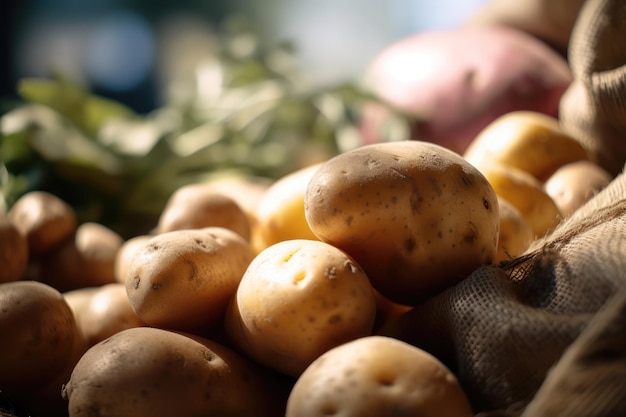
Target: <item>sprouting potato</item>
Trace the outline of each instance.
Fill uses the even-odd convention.
[[[26,272],[29,259],[29,255],[28,244],[25,236],[21,234],[17,228],[9,218],[6,213],[0,212],[0,283],[7,282],[16,281],[22,278]]]
[[[34,281],[15,281],[0,284],[0,334],[2,342],[0,344],[0,391],[11,391],[36,388],[46,384],[56,376],[70,359],[75,338],[79,337],[78,329],[72,311],[60,292],[45,284]]]
[[[364,270],[375,288],[392,301],[404,304],[413,304],[425,299],[465,278],[479,266],[493,262],[496,254],[499,229],[498,205],[495,192],[482,174],[459,155],[436,144],[417,141],[401,141],[373,144],[340,154],[323,163],[310,180],[305,197],[305,215],[311,229],[319,239],[343,250],[354,258]]]
[[[226,320],[226,330],[234,345],[265,366],[291,376],[297,376],[316,358],[329,349],[342,343],[371,334],[376,312],[376,302],[371,285],[362,269],[344,252],[328,244],[315,240],[298,239],[279,242],[267,248],[257,255],[249,266],[228,309]]]
[[[473,417],[473,413],[468,399],[454,374],[434,356],[416,347],[396,339],[382,336],[369,336],[352,341],[331,349],[313,362],[297,380],[289,396],[286,411],[286,417],[309,417],[330,416],[353,417],[384,417],[407,416],[434,417]]]
[[[142,321],[151,326],[196,332],[203,332],[217,325],[221,320],[228,304],[253,256],[249,243],[232,230],[220,227],[208,227],[208,228],[173,231],[157,235],[146,242],[138,250],[128,266],[125,279],[125,287],[132,307]]]
[[[318,240],[310,228],[305,217],[304,208],[304,198],[309,181],[319,166],[319,163],[304,167],[277,180],[268,188],[259,201],[256,212],[257,224],[255,230],[254,248],[257,253],[265,248],[281,241],[299,239]]]
[[[224,227],[237,233],[248,241],[250,237],[250,223],[248,217],[241,207],[230,197],[215,191],[210,185],[203,183],[196,183],[183,186],[176,190],[169,199],[160,216],[157,224],[156,233],[163,233],[171,231],[189,229],[198,229],[208,227]]]
[[[479,169],[494,163],[515,167],[532,175],[542,182],[563,165],[572,162],[589,159],[589,155],[586,149],[575,139],[563,131],[557,118],[537,112],[525,111],[515,111],[502,115],[482,130],[469,146],[462,156]]]
[[[38,254],[49,251],[71,236],[75,232],[77,225],[76,213],[72,207],[56,196],[50,193],[42,191],[31,191],[20,197],[10,209],[9,216],[11,220],[22,234],[27,238],[30,254]]]
[[[261,368],[224,346],[207,339],[189,334],[183,334],[156,328],[140,327],[121,331],[90,348],[80,359],[63,389],[62,395],[68,402],[69,417],[133,417],[142,416],[159,417],[186,416],[277,417],[284,406],[283,400],[285,396]]]
[[[563,217],[568,217],[596,194],[607,186],[612,179],[611,174],[603,168],[591,161],[579,161],[564,165],[555,172],[552,175],[544,184],[544,188],[547,194],[552,198],[559,209]]]

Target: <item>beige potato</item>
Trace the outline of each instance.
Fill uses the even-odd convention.
[[[493,163],[511,166],[515,167],[532,175],[542,183],[559,168],[568,163],[583,160],[589,160],[589,155],[586,149],[576,140],[564,132],[560,126],[558,119],[541,113],[526,111],[515,111],[503,115],[484,128],[472,142],[463,155],[465,159],[475,166],[480,169]]]
[[[202,332],[220,323],[228,304],[253,256],[249,243],[238,234],[228,229],[219,227],[173,231],[155,236],[146,242],[137,252],[129,264],[125,280],[125,286],[131,305],[142,321],[151,326],[171,329]]]
[[[335,156],[320,166],[310,181],[305,198],[305,215],[311,229],[319,239],[345,251],[361,265],[377,290],[394,302],[410,305],[421,301],[467,277],[478,266],[493,262],[496,254],[499,225],[497,195],[482,174],[459,155],[436,144],[417,141],[401,141],[369,145]]]
[[[55,289],[45,284],[33,281],[17,281],[0,284],[0,333],[2,342],[0,344],[0,390],[9,392],[36,388],[46,384],[60,372],[70,358],[75,339],[79,334],[75,319],[69,306],[61,294]]]
[[[371,334],[376,312],[376,302],[372,288],[363,270],[344,252],[328,244],[314,240],[300,240],[282,241],[267,248],[255,257],[242,279],[226,316],[226,331],[234,345],[265,366],[291,376],[297,376],[315,359],[327,350],[344,342]]]
[[[116,282],[125,283],[125,279],[128,267],[132,259],[136,253],[147,241],[153,237],[152,235],[138,235],[124,241],[117,252],[115,262],[114,271]]]
[[[257,223],[255,231],[256,236],[254,249],[257,253],[265,248],[281,241],[299,239],[318,240],[316,236],[311,230],[305,217],[304,208],[304,199],[307,187],[310,180],[321,164],[315,164],[310,166],[304,167],[279,179],[271,185],[260,200],[256,211]]]
[[[24,277],[27,269],[29,258],[29,253],[28,244],[25,236],[21,234],[17,228],[9,218],[6,213],[0,211],[0,283],[15,281]]]
[[[217,192],[209,185],[202,183],[184,185],[174,192],[167,202],[159,218],[155,233],[163,233],[171,231],[189,229],[198,229],[208,227],[224,227],[237,233],[248,241],[250,237],[250,223],[246,214],[240,206],[232,198]]]
[[[556,204],[543,188],[543,184],[530,174],[518,168],[493,163],[487,166],[482,167],[481,171],[487,179],[498,196],[508,201],[520,212],[533,231],[535,237],[543,236],[555,227],[560,221],[562,217]]]
[[[555,172],[544,184],[544,189],[548,195],[552,198],[559,209],[563,217],[568,217],[575,211],[610,183],[612,177],[610,173],[595,163],[588,161],[579,161],[564,165]]]
[[[63,390],[63,396],[68,402],[69,417],[134,417],[141,416],[160,417],[185,416],[276,417],[284,407],[283,393],[259,367],[225,347],[210,340],[155,328],[141,327],[122,331],[90,348],[78,362]]]
[[[145,326],[145,324],[137,315],[133,309],[128,298],[124,283],[111,283],[99,287],[82,289],[73,291],[74,294],[64,294],[74,313],[80,330],[88,345],[92,346],[120,331],[130,328]],[[84,291],[82,297],[74,293]]]
[[[524,218],[520,211],[508,201],[499,197],[500,225],[500,232],[498,242],[498,248],[495,263],[512,259],[522,254],[530,245],[534,239],[534,233],[530,225]]]
[[[115,263],[118,251],[124,241],[120,235],[108,227],[94,222],[85,222],[77,227],[74,238],[67,240],[54,250],[46,254],[41,261],[40,277],[38,279],[56,288],[63,293],[75,289],[103,285],[116,282],[115,273]]]
[[[330,416],[353,417],[384,417],[407,416],[434,417],[473,417],[473,413],[467,397],[454,374],[436,358],[423,350],[396,339],[380,336],[369,336],[342,345],[328,351],[309,366],[295,383],[287,402],[286,417],[311,417]]]
[[[32,191],[21,196],[10,209],[9,216],[12,222],[27,239],[29,249],[31,254],[39,254],[49,251],[71,236],[75,232],[77,225],[76,213],[73,208],[55,195],[42,191]]]

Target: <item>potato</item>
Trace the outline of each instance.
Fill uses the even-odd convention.
[[[502,198],[498,198],[500,217],[500,230],[497,253],[494,263],[509,260],[522,254],[530,245],[534,239],[535,235],[530,225],[524,218],[520,211],[508,201]]]
[[[73,240],[67,240],[56,249],[46,254],[41,260],[41,267],[39,280],[52,286],[63,292],[86,287],[98,286],[116,282],[115,273],[115,263],[118,251],[124,241],[120,235],[106,226],[93,222],[85,222],[77,227]]]
[[[243,210],[232,198],[214,191],[209,185],[202,183],[184,185],[174,192],[167,202],[159,218],[155,233],[163,233],[176,230],[191,229],[198,229],[206,227],[222,227],[232,230],[248,241],[250,237],[250,223],[246,214]]]
[[[0,284],[0,357],[0,391],[11,391],[37,388],[47,383],[61,371],[70,358],[75,339],[79,335],[77,326],[71,310],[61,293],[46,284],[32,281],[16,281]]]
[[[76,214],[73,208],[55,195],[42,191],[32,191],[21,196],[10,209],[9,214],[11,220],[22,234],[27,238],[30,254],[38,254],[48,251],[57,246],[66,239],[71,237],[77,226]]]
[[[148,325],[171,329],[202,332],[220,323],[227,306],[253,256],[250,246],[240,235],[228,229],[219,227],[173,231],[154,236],[139,249],[129,264],[125,279],[125,286],[131,305],[139,317]]]
[[[125,279],[128,267],[135,254],[144,244],[147,241],[153,237],[152,235],[138,235],[128,239],[122,243],[116,254],[114,271],[116,282],[125,283]]]
[[[482,167],[481,171],[494,189],[497,195],[512,204],[522,215],[531,228],[535,237],[543,236],[555,227],[560,221],[562,217],[556,204],[543,188],[543,184],[530,174],[518,168],[493,163]]]
[[[254,241],[254,248],[257,253],[265,248],[281,241],[299,239],[318,240],[311,230],[304,215],[304,198],[308,182],[320,165],[315,164],[300,169],[280,178],[269,187],[260,200],[256,211],[257,225],[255,231],[257,237]]]
[[[372,288],[363,270],[344,252],[328,244],[314,240],[299,239],[280,242],[267,248],[257,255],[245,272],[226,317],[226,331],[235,346],[263,365],[291,376],[297,376],[315,359],[327,350],[344,342],[371,334],[376,312],[376,302]]]
[[[589,159],[588,153],[579,142],[563,131],[557,118],[536,112],[524,111],[517,111],[505,114],[491,123],[477,135],[463,155],[465,159],[478,168],[495,163],[515,167],[532,175],[542,182],[563,165],[572,162]]]
[[[548,195],[552,198],[559,209],[563,217],[568,217],[575,211],[610,183],[612,177],[610,173],[595,163],[588,161],[579,161],[567,164],[558,169],[544,184],[544,189]]]
[[[88,345],[92,346],[120,331],[130,328],[145,326],[144,322],[139,318],[133,309],[128,298],[124,284],[118,283],[112,283],[98,287],[75,290],[64,295],[76,317],[77,324]],[[81,296],[76,292],[84,292]]]
[[[63,390],[63,397],[68,400],[69,417],[126,417],[149,416],[153,417],[190,416],[274,417],[280,415],[284,408],[283,395],[257,366],[225,347],[209,340],[156,328],[143,327],[124,330],[90,348],[78,362]]]
[[[297,380],[288,398],[286,417],[316,417],[320,416],[369,417],[414,416],[427,417],[470,417],[474,415],[467,397],[454,374],[432,355],[416,347],[396,339],[380,336],[369,336],[341,345],[327,352],[311,364]]]
[[[463,279],[479,266],[493,262],[496,254],[499,229],[499,214],[496,194],[482,174],[459,155],[435,144],[417,141],[402,141],[368,145],[337,155],[321,165],[310,181],[305,197],[305,215],[311,229],[319,239],[343,250],[353,257],[364,270],[375,288],[392,301],[409,305],[419,302]]]
[[[24,277],[28,266],[29,256],[28,244],[25,236],[21,234],[17,228],[9,218],[6,213],[0,212],[0,283],[15,281]]]

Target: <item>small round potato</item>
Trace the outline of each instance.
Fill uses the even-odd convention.
[[[362,266],[375,288],[392,301],[409,305],[419,302],[465,278],[479,266],[493,262],[496,254],[499,225],[498,205],[495,192],[482,174],[459,155],[436,144],[417,141],[401,141],[373,144],[340,154],[323,163],[311,179],[305,195],[305,215],[311,229],[319,239],[345,251]]]
[[[568,217],[609,184],[612,178],[610,173],[595,163],[588,161],[579,161],[564,165],[560,168],[545,182],[544,187],[547,194],[550,195],[559,209],[563,217]]]
[[[10,219],[27,239],[29,248],[31,254],[38,254],[49,251],[71,236],[75,232],[77,225],[76,213],[73,208],[55,195],[42,191],[32,191],[25,194],[18,199],[9,211]]]
[[[524,218],[522,214],[509,202],[502,198],[498,198],[500,217],[500,233],[498,241],[498,249],[495,261],[497,263],[511,259],[520,255],[528,248],[534,239],[534,233],[528,222]]]
[[[0,391],[10,391],[36,387],[46,384],[61,371],[70,358],[75,339],[79,333],[72,311],[60,292],[45,284],[34,281],[17,281],[0,284],[0,333],[2,340],[0,344]]]
[[[175,191],[166,203],[157,224],[156,233],[163,233],[171,231],[189,229],[198,229],[208,227],[224,227],[237,233],[248,241],[250,237],[250,223],[246,214],[240,206],[231,198],[214,190],[210,185],[202,183],[184,185]]]
[[[65,292],[80,288],[98,286],[116,282],[115,273],[115,263],[117,252],[124,241],[120,235],[106,226],[92,222],[86,222],[77,227],[73,240],[67,240],[58,247],[48,253],[41,259],[42,266],[40,280],[56,288],[61,292]]]
[[[470,417],[474,415],[467,397],[454,374],[432,355],[416,347],[396,339],[382,336],[369,336],[342,345],[330,350],[313,362],[296,381],[287,402],[286,417],[315,417],[330,416],[353,417],[384,417],[407,416],[434,417]]]
[[[277,417],[284,408],[284,395],[259,367],[225,347],[207,339],[156,328],[141,327],[124,330],[90,348],[78,362],[62,392],[63,397],[68,401],[69,417],[133,417],[142,416],[159,417],[186,416]]]
[[[9,218],[6,213],[0,212],[0,283],[16,281],[24,277],[27,269],[29,257],[28,243],[25,236],[21,234],[17,228]]]
[[[280,178],[269,187],[259,202],[256,213],[257,220],[255,245],[255,249],[257,253],[265,248],[281,241],[299,239],[318,240],[310,228],[305,217],[304,206],[304,198],[309,181],[320,165],[315,164],[300,169]]]
[[[173,231],[154,236],[139,249],[129,264],[125,280],[125,286],[131,304],[135,312],[146,324],[157,327],[195,332],[202,332],[214,326],[221,321],[227,306],[253,256],[249,243],[232,230],[220,227],[207,227],[209,228]]]
[[[226,330],[234,344],[258,362],[290,376],[297,376],[315,359],[327,350],[344,342],[371,334],[376,312],[376,301],[372,287],[362,269],[344,252],[328,244],[315,240],[288,240],[270,246],[257,255],[248,268],[230,305],[226,319]]]

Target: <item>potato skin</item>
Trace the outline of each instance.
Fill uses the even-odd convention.
[[[372,334],[377,305],[373,290],[363,270],[344,252],[328,244],[314,240],[297,239],[280,242],[267,248],[256,256],[246,271],[228,310],[226,320],[226,330],[234,345],[265,366],[291,376],[297,376],[316,358],[327,350],[344,342]]]
[[[70,358],[75,340],[78,336],[78,329],[72,311],[60,292],[45,284],[34,281],[15,281],[0,284],[0,334],[2,338],[0,345],[0,391],[10,391],[38,387],[50,381],[65,365]]]
[[[435,144],[416,141],[402,141],[369,145],[338,155],[321,165],[309,183],[305,198],[305,214],[312,231],[322,240],[347,252],[362,266],[375,288],[392,301],[404,304],[414,304],[463,279],[480,265],[491,263],[495,257],[499,228],[498,204],[496,194],[482,174],[459,155]]]
[[[21,279],[25,274],[27,269],[29,257],[29,250],[27,241],[25,236],[21,234],[17,228],[10,220],[6,213],[0,212],[0,283],[15,281]]]
[[[273,417],[279,415],[284,406],[281,400],[281,393],[258,367],[224,346],[200,337],[156,328],[143,327],[124,330],[90,348],[82,357],[75,367],[61,395],[68,401],[69,417],[126,417],[149,416],[153,417],[192,416]]]
[[[330,350],[313,362],[296,381],[287,402],[286,417],[322,417],[332,415],[347,417],[383,417],[406,416],[435,417],[473,417],[471,406],[455,376],[437,359],[423,350],[396,339],[382,336],[368,336],[342,345]]]
[[[233,231],[220,227],[173,231],[155,236],[146,242],[138,251],[129,264],[125,280],[125,288],[134,311],[146,324],[157,327],[194,332],[203,332],[219,323],[223,316],[227,306],[253,256],[249,243]]]
[[[515,208],[512,204],[503,198],[499,198],[500,224],[500,232],[498,242],[498,248],[495,263],[509,260],[520,255],[529,247],[535,236],[530,224],[525,220],[521,212]]]

